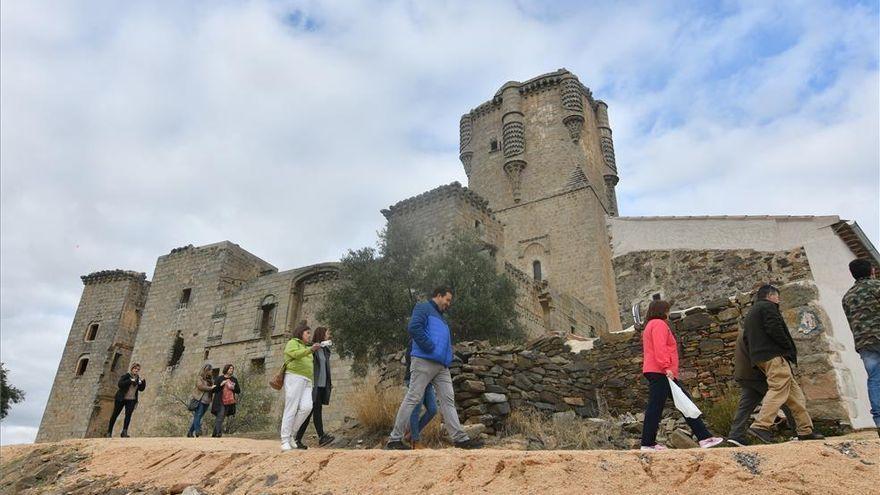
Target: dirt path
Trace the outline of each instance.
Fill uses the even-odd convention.
[[[168,493],[192,485],[209,494],[283,494],[427,493],[436,494],[473,493],[512,494],[518,493],[559,494],[655,493],[772,494],[846,494],[869,493],[880,487],[880,440],[865,434],[855,437],[734,449],[686,450],[647,454],[636,451],[519,451],[497,450],[467,451],[456,449],[404,451],[314,449],[280,453],[277,442],[231,438],[215,439],[158,438],[73,440],[55,443],[0,448],[0,489],[5,493],[157,493]]]

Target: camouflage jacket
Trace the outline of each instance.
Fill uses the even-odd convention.
[[[876,347],[880,346],[880,279],[869,279],[858,279],[853,286],[843,295],[842,304],[850,325],[854,338],[856,350],[861,350],[869,346]]]

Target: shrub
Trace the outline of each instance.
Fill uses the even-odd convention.
[[[730,430],[731,424],[738,407],[740,393],[737,387],[729,384],[722,389],[720,396],[715,399],[707,399],[701,400],[699,406],[703,414],[703,418],[714,435],[726,435]]]
[[[224,419],[224,434],[245,434],[271,432],[276,426],[276,418],[271,415],[274,391],[268,387],[265,374],[245,372],[237,376],[242,392],[236,405],[236,415]],[[187,409],[194,385],[194,377],[180,377],[165,386],[157,398],[163,414],[150,433],[154,436],[184,436],[189,428],[193,418],[193,413]],[[214,418],[209,409],[205,414],[202,423],[202,435],[213,430]]]

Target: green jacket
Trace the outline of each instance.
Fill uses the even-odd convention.
[[[856,351],[880,346],[880,280],[864,278],[856,281],[843,297],[842,304],[850,325],[851,330],[854,338]]]
[[[310,346],[306,346],[300,339],[294,338],[287,343],[284,352],[284,357],[287,364],[286,371],[303,376],[311,380],[313,379],[313,352]]]

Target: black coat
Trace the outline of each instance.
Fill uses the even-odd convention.
[[[225,379],[224,375],[220,375],[214,378],[214,395],[211,409],[211,413],[215,415],[219,414],[220,408],[224,406],[222,402],[222,388],[221,384]],[[234,387],[233,391],[236,396],[241,393],[239,383],[236,377],[233,376],[229,378],[234,382]],[[236,404],[226,405],[226,416],[231,416],[235,415],[236,408]]]
[[[797,363],[797,352],[795,344],[782,316],[779,310],[778,305],[768,300],[759,300],[753,306],[744,320],[744,340],[749,352],[749,359],[753,365],[759,362],[764,362],[779,356],[783,357],[792,363]]]
[[[326,358],[325,362],[327,367],[326,372],[326,386],[319,389],[317,386],[313,386],[312,391],[312,398],[314,403],[319,401],[324,405],[329,405],[332,388],[330,357],[331,353],[330,349],[323,347],[314,353],[324,352]],[[313,354],[313,379],[316,380],[319,374],[320,360]]]
[[[118,389],[115,395],[115,401],[120,402],[124,401],[124,399],[129,387],[133,382],[133,375],[127,373],[121,376],[117,384],[118,385]],[[141,379],[135,391],[135,396],[134,401],[137,402],[139,392],[145,390],[146,383],[144,379]]]

